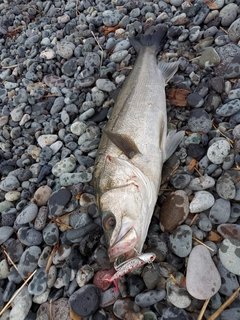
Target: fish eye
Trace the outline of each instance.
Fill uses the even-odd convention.
[[[106,230],[110,230],[114,228],[116,225],[116,220],[114,216],[112,215],[107,215],[103,220],[103,226]]]
[[[150,261],[154,261],[155,260],[155,256],[151,256],[150,259]]]

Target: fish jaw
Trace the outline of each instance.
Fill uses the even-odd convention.
[[[136,231],[133,227],[128,230],[129,231],[121,230],[124,228],[124,224],[123,227],[120,231],[124,235],[118,240],[111,246],[109,248],[108,252],[109,258],[111,262],[115,261],[118,256],[122,255],[131,256],[139,239]]]

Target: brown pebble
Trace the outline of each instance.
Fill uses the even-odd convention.
[[[52,191],[52,190],[49,186],[45,185],[38,188],[35,193],[33,198],[33,202],[39,206],[43,206],[47,205],[47,203],[51,195]]]
[[[124,320],[143,320],[144,318],[144,316],[140,313],[136,313],[132,311],[128,311],[125,315]]]
[[[178,190],[176,191],[171,193],[166,199],[162,205],[160,211],[160,227],[163,232],[166,231],[170,232],[177,228],[178,226],[184,222],[188,215],[189,211],[189,203],[188,198],[186,194],[183,190]]]
[[[100,270],[95,273],[93,281],[93,284],[99,288],[100,290],[105,291],[112,285],[112,283],[106,280],[103,280],[103,277],[106,276],[111,276],[117,271],[113,268],[112,268],[108,270]]]

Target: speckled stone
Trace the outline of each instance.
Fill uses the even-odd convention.
[[[51,195],[52,191],[52,190],[49,186],[45,185],[40,187],[39,187],[34,194],[33,201],[39,206],[45,206],[47,203]]]
[[[169,237],[169,247],[172,252],[179,257],[184,257],[188,256],[191,251],[192,247],[192,231],[190,227],[186,225],[182,225],[175,229]]]
[[[47,286],[47,274],[45,268],[38,268],[37,271],[34,275],[28,286],[28,290],[30,294],[35,295],[39,295],[43,293],[46,290]]]
[[[39,210],[36,218],[34,222],[34,228],[37,230],[41,230],[45,227],[48,215],[48,207],[46,206],[42,206]]]
[[[24,245],[29,246],[37,246],[41,244],[42,242],[42,236],[41,232],[31,227],[21,227],[18,231],[17,236],[18,234],[18,238]]]
[[[229,200],[234,199],[236,194],[236,189],[234,183],[231,178],[227,173],[224,173],[217,181],[216,186],[216,190],[219,196],[224,199]]]
[[[209,159],[212,163],[219,164],[223,163],[225,159],[228,155],[230,151],[230,145],[228,141],[224,139],[222,139],[215,142],[208,148],[207,155]]]
[[[189,211],[189,203],[188,198],[186,194],[183,190],[177,190],[169,195],[161,206],[160,211],[159,221],[160,223],[160,227],[162,231],[171,231],[184,222],[188,215]]]
[[[67,189],[63,188],[52,193],[49,199],[48,203],[49,213],[49,217],[51,218],[56,216],[60,216],[64,214],[64,209],[69,202],[72,196],[71,192]]]
[[[54,223],[49,223],[43,230],[43,239],[46,244],[51,246],[55,245],[58,241],[59,237],[59,230],[56,224]]]
[[[14,231],[14,229],[12,227],[8,226],[4,226],[0,227],[0,245],[4,243],[4,242],[10,238]]]
[[[229,220],[231,211],[231,205],[229,200],[223,199],[221,198],[216,200],[210,211],[209,217],[210,221],[214,224],[220,224],[225,223]]]
[[[28,292],[28,288],[25,286],[20,292],[13,300],[11,304],[12,306],[12,308],[10,312],[10,319],[15,320],[22,320],[26,319],[28,313],[32,305],[32,297],[30,293]]]
[[[214,197],[213,196],[210,192],[206,191],[197,191],[194,196],[190,204],[189,209],[191,213],[196,213],[204,211],[212,207],[215,201]]]
[[[228,30],[228,35],[231,41],[236,42],[239,40],[240,28],[240,18],[239,18],[235,20],[230,26]]]
[[[22,255],[18,265],[18,271],[22,278],[27,278],[29,274],[35,270],[37,266],[37,263],[41,253],[41,249],[39,247],[35,246],[31,246],[24,251],[23,255]]]
[[[200,300],[204,300],[209,298],[213,296],[213,295],[217,293],[221,285],[221,279],[218,271],[215,265],[212,260],[211,256],[208,249],[202,245],[198,245],[193,248],[188,260],[186,279],[186,286],[189,293],[195,298]]]
[[[56,177],[60,177],[62,173],[67,173],[71,172],[75,169],[76,165],[76,161],[73,157],[69,157],[64,159],[59,162],[56,163],[52,168],[52,172]]]
[[[211,130],[212,126],[212,123],[208,113],[204,110],[200,108],[198,109],[196,109],[192,110],[189,116],[188,124],[189,128],[192,132],[203,132],[207,133]]]
[[[45,148],[43,147],[48,146],[55,142],[57,140],[58,136],[54,134],[46,134],[48,135],[43,135],[39,136],[38,140],[37,138],[38,144],[39,144],[41,148]]]
[[[225,104],[221,105],[220,107],[216,109],[216,113],[221,116],[231,116],[238,112],[240,109],[240,103],[239,99],[233,99],[235,100],[231,100]],[[230,71],[229,69],[229,73],[230,75]]]
[[[217,265],[217,268],[220,274],[221,278],[221,286],[218,292],[228,297],[231,296],[238,287],[239,285],[238,280],[236,275],[226,269],[221,262],[220,260]]]
[[[219,252],[219,256],[220,260],[225,268],[229,271],[237,275],[240,275],[240,240],[238,239],[224,239],[221,244],[220,247]]]

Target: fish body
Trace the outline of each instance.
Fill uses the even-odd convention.
[[[161,174],[163,163],[176,148],[185,132],[176,133],[172,131],[167,138],[167,122],[165,88],[166,83],[175,73],[178,67],[177,63],[169,64],[164,63],[158,68],[156,57],[156,53],[163,45],[167,30],[166,26],[161,26],[154,35],[141,36],[130,40],[138,52],[138,57],[132,71],[125,82],[116,102],[101,139],[95,163],[94,178],[94,186],[97,204],[100,210],[105,237],[109,248],[108,252],[111,262],[124,253],[126,259],[135,255],[135,251],[141,253],[156,202],[161,181]]]

